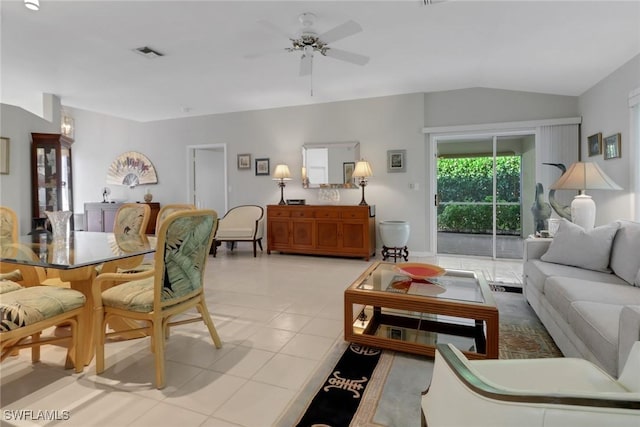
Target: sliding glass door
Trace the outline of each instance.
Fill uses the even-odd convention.
[[[442,254],[471,255],[498,258],[522,258],[523,212],[522,192],[523,162],[523,153],[533,149],[534,135],[512,135],[496,136],[483,136],[437,140],[437,253]]]

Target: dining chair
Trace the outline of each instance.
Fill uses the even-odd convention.
[[[86,297],[80,292],[75,290],[49,286],[42,286],[22,287],[13,282],[3,281],[0,287],[4,290],[0,295],[0,362],[23,348],[31,348],[32,356],[32,362],[38,362],[40,358],[40,347],[44,345],[70,341],[67,357],[66,366],[74,365],[76,373],[82,372],[84,367],[80,347],[78,343],[78,336],[82,336],[78,329],[88,326],[82,318]],[[71,326],[71,336],[52,336],[42,337],[42,332],[46,329],[63,324]]]
[[[17,243],[18,239],[18,220],[17,215],[13,209],[6,207],[0,206],[0,243]]]
[[[169,204],[161,207],[158,213],[156,223],[155,232],[156,236],[159,233],[160,227],[165,218],[169,215],[176,212],[187,210],[195,210],[196,206],[192,204]]]
[[[136,203],[125,203],[119,207],[116,213],[114,222],[113,233],[117,235],[134,235],[132,234],[144,235],[151,215],[151,210],[148,204]],[[109,262],[96,266],[97,274],[112,273],[121,270],[131,269],[141,264],[145,260],[143,256],[129,258],[125,260],[119,260],[117,264]]]
[[[19,225],[17,215],[11,208],[0,206],[0,246],[3,257],[13,258],[20,254],[20,257],[27,257],[37,259],[37,255],[28,247],[19,243]],[[0,263],[0,278],[13,281],[24,286],[30,286],[42,284],[46,279],[46,272],[45,268],[5,263]]]
[[[147,323],[142,327],[132,327],[130,331],[143,331],[150,335],[155,361],[155,382],[158,389],[165,388],[164,350],[168,328],[188,323],[203,321],[207,328],[216,348],[220,348],[222,344],[208,311],[204,295],[203,284],[205,265],[217,225],[217,213],[212,210],[187,210],[170,214],[163,220],[157,235],[158,240],[154,257],[155,266],[153,270],[135,273],[107,273],[99,275],[95,280],[93,288],[94,308],[95,317],[94,334],[96,341],[96,371],[99,375],[105,371],[105,337],[121,334],[108,332],[105,326],[112,317],[119,317]],[[201,316],[171,322],[172,317],[195,307]]]
[[[192,204],[169,204],[164,206],[159,210],[156,221],[155,230],[155,235],[158,235],[162,222],[171,214],[176,212],[188,210],[194,210],[197,208]],[[146,271],[154,268],[154,259],[144,259],[138,266],[131,268],[118,268],[118,272],[134,273],[142,271]]]

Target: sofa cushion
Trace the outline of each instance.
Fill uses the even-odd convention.
[[[625,281],[610,273],[601,272],[570,266],[546,262],[538,260],[530,260],[524,264],[523,272],[527,279],[526,282],[527,286],[532,286],[538,289],[539,292],[544,293],[544,286],[547,278],[553,276],[561,276],[598,282],[618,284],[626,284]]]
[[[618,335],[620,314],[623,308],[623,305],[611,304],[605,304],[597,302],[585,301],[573,302],[569,307],[568,314],[568,322],[571,326],[574,332],[597,358],[608,373],[617,376],[618,368]]]
[[[612,243],[619,226],[618,222],[605,225],[586,231],[581,227],[570,222],[563,218],[560,223],[559,228],[546,253],[540,257],[543,261],[579,267],[592,270],[607,272],[609,264]]]
[[[623,220],[621,220],[619,229],[612,244],[610,266],[614,273],[630,284],[634,284],[640,269],[640,239],[640,223]]]
[[[544,288],[544,292],[549,304],[555,308],[566,322],[570,304],[574,302],[581,301],[600,302],[598,303],[623,305],[632,304],[640,304],[640,289],[626,284],[620,284],[606,283],[566,277],[559,277],[555,276],[547,279]]]

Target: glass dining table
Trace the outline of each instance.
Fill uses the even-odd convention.
[[[87,300],[78,331],[78,342],[85,365],[89,364],[94,355],[93,317],[94,305],[92,294],[93,281],[96,276],[96,265],[102,265],[101,272],[113,272],[120,268],[130,268],[139,264],[146,254],[155,252],[156,240],[155,236],[148,236],[94,232],[74,231],[60,238],[53,238],[50,233],[33,234],[20,237],[18,242],[0,242],[0,262],[6,264],[15,264],[17,269],[23,266],[56,270],[61,281],[70,283],[70,287],[83,293]]]

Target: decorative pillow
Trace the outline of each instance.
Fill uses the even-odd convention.
[[[640,223],[624,220],[619,220],[620,226],[612,245],[610,267],[615,274],[630,284],[634,284],[637,274],[640,269],[640,235]]]
[[[567,265],[604,272],[610,272],[609,266],[610,254],[613,240],[619,226],[617,222],[595,228],[589,231],[562,218],[558,229],[546,253],[541,256],[541,260],[554,263]]]

